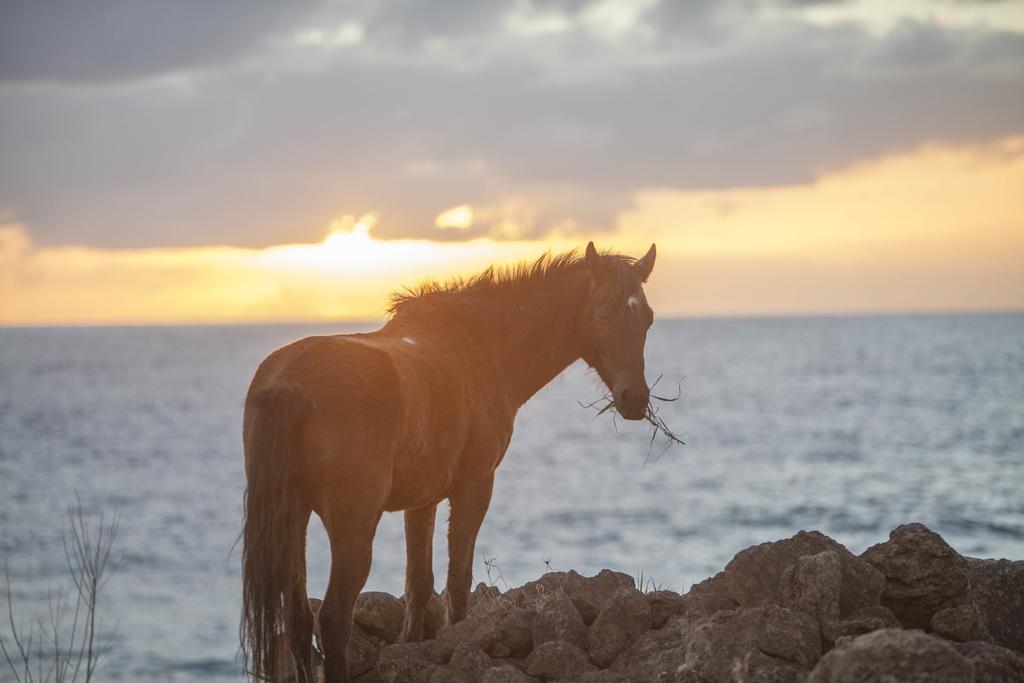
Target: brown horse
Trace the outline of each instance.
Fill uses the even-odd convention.
[[[470,280],[443,286],[432,284],[393,298],[388,324],[374,333],[308,337],[273,352],[258,368],[247,395],[243,430],[247,484],[244,521],[242,651],[255,677],[282,680],[292,660],[302,681],[309,680],[313,621],[306,594],[305,539],[311,511],[322,519],[330,540],[331,572],[319,617],[328,683],[348,680],[346,656],[354,604],[370,570],[372,542],[382,511],[405,510],[407,553],[404,641],[422,640],[426,605],[433,591],[432,546],[436,505],[445,498],[450,502],[448,579],[445,591],[450,624],[465,618],[470,588],[475,541],[491,497],[494,473],[509,445],[517,410],[536,392],[580,357],[594,369],[612,392],[616,411],[628,420],[642,418],[650,394],[644,373],[644,346],[653,315],[641,288],[654,267],[655,245],[640,259],[598,252],[590,242],[583,258],[571,253],[506,270],[490,269]]]

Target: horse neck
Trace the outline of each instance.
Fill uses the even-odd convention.
[[[532,288],[521,297],[512,299],[508,309],[497,313],[494,320],[494,331],[499,360],[512,387],[517,402],[520,406],[582,355],[581,317],[589,289],[589,281],[585,271],[571,270],[554,277],[541,288]]]

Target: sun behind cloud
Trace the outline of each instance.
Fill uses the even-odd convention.
[[[35,245],[27,229],[15,223],[0,227],[0,324],[45,324],[186,323],[353,320],[381,320],[391,291],[424,280],[471,274],[491,264],[519,261],[583,246],[590,236],[602,247],[637,256],[657,241],[660,260],[647,292],[659,316],[1023,309],[1024,297],[1024,138],[1011,138],[988,145],[962,148],[934,145],[830,173],[807,185],[698,192],[654,191],[638,194],[632,210],[620,216],[615,233],[585,236],[571,233],[505,241],[489,238],[440,242],[421,239],[383,240],[373,237],[374,214],[342,217],[332,223],[321,242],[270,246],[260,249],[229,247],[122,249]]]

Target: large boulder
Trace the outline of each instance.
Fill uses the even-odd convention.
[[[495,661],[491,658],[477,645],[473,643],[460,643],[455,648],[448,662],[450,668],[465,674],[472,680],[478,680],[486,670],[495,665]]]
[[[550,641],[543,644],[532,652],[526,660],[526,672],[530,675],[544,681],[561,680],[576,680],[585,672],[597,669],[582,649],[564,641]]]
[[[475,683],[478,679],[470,676],[463,672],[452,668],[448,666],[438,666],[433,671],[428,683]]]
[[[683,596],[671,590],[648,591],[645,595],[651,609],[651,628],[661,628],[668,622],[671,617],[679,615],[684,611],[685,603]]]
[[[676,673],[685,670],[687,663],[686,636],[690,623],[684,619],[677,617],[672,619],[661,629],[648,631],[640,636],[633,645],[616,658],[609,670],[625,677],[631,677],[638,681],[676,681]]]
[[[404,615],[404,605],[402,601],[388,593],[378,592],[364,592],[358,596],[355,605],[353,616],[354,623],[364,629],[367,633],[378,637],[390,643],[398,642],[402,630]]]
[[[448,610],[441,597],[435,591],[428,600],[424,623],[424,638],[430,639],[436,638],[441,629],[445,627],[448,623]]]
[[[539,579],[510,590],[502,596],[509,604],[536,610],[545,603],[551,593],[560,591],[565,593],[573,602],[585,624],[591,624],[604,604],[619,588],[626,587],[635,588],[635,582],[629,575],[605,569],[592,577],[584,577],[574,571],[564,572],[549,572]]]
[[[824,640],[830,644],[840,637],[860,634],[881,628],[899,626],[898,622],[888,609],[876,604],[861,607],[855,611],[841,616],[841,597],[843,593],[843,558],[834,550],[827,550],[817,554],[803,556],[783,572],[781,602],[783,606],[808,612],[818,620]]]
[[[500,589],[497,586],[489,585],[480,581],[471,593],[468,602],[467,611],[470,615],[482,612],[488,612],[500,609],[502,602],[502,597]]]
[[[968,600],[978,613],[981,624],[996,644],[1024,654],[1024,561],[994,560],[973,560],[969,561],[970,586],[968,592]]]
[[[501,632],[498,624],[500,613],[489,613],[475,614],[455,624],[443,627],[437,635],[436,643],[441,653],[442,658],[446,661],[451,657],[458,646],[464,643],[469,643],[477,646],[485,652],[489,652],[501,641]]]
[[[822,643],[818,624],[814,618],[803,612],[770,605],[741,609],[729,612],[719,612],[695,623],[688,633],[687,652],[687,664],[702,680],[783,681],[801,681],[821,655]]]
[[[802,531],[787,539],[758,545],[739,552],[720,574],[694,587],[698,593],[726,593],[744,607],[783,604],[784,579],[789,569],[802,557],[817,555],[824,552],[832,552],[838,564],[838,578],[832,577],[838,608],[837,617],[845,617],[865,607],[877,604],[885,581],[884,577],[874,568],[851,553],[842,545],[817,531]]]
[[[808,683],[836,683],[874,681],[885,681],[913,683],[973,683],[975,679],[974,665],[956,650],[951,643],[916,630],[882,629],[850,639],[845,639],[819,661],[808,679]]]
[[[963,656],[972,663],[974,667],[976,683],[1005,683],[1011,681],[1024,681],[1024,656],[1006,648],[983,642],[954,643],[954,648]]]
[[[980,616],[974,605],[967,603],[953,607],[949,607],[938,611],[933,615],[930,623],[933,632],[946,639],[960,642],[979,641],[991,641],[992,639],[987,630],[981,622]]]
[[[525,657],[533,648],[532,625],[535,613],[527,609],[514,607],[506,610],[475,614],[456,624],[442,628],[437,636],[437,642],[443,657],[447,660],[461,643],[471,643],[476,645],[489,655],[496,658]]]
[[[882,604],[891,609],[906,629],[930,629],[932,617],[940,610],[958,605],[965,600],[969,581],[967,561],[954,550],[938,535],[919,523],[898,526],[890,533],[888,541],[868,548],[860,557],[885,574],[885,584],[881,598]]]
[[[348,662],[349,675],[354,677],[373,669],[377,664],[381,647],[377,637],[367,634],[359,625],[354,625],[350,637],[346,650]]]
[[[641,634],[651,628],[651,611],[649,603],[641,592],[633,588],[624,587],[620,589],[606,601],[590,628],[587,638],[587,645],[592,661],[600,667],[604,668],[611,664],[618,655],[633,644]]]
[[[372,671],[376,666],[381,648],[379,639],[377,635],[367,633],[359,624],[354,624],[346,649],[348,664],[349,675],[354,678]],[[313,659],[314,674],[323,667],[322,653],[324,648],[321,638],[319,622],[319,611],[322,606],[322,601],[316,598],[310,598],[309,603],[314,619],[314,642],[316,646]],[[292,679],[298,678],[293,666]]]
[[[555,592],[547,601],[537,614],[532,625],[532,634],[533,646],[537,647],[546,642],[557,640],[568,642],[582,649],[587,647],[587,628],[573,603],[564,592]]]
[[[537,679],[524,673],[513,665],[502,665],[486,670],[479,680],[479,683],[536,683]]]
[[[380,653],[376,669],[377,674],[384,683],[428,683],[444,661],[436,641],[424,641],[416,643],[399,643],[383,648]]]
[[[579,679],[579,683],[641,683],[640,680],[623,673],[614,671],[607,669],[592,671],[584,673]]]
[[[612,670],[641,681],[731,681],[735,679],[747,681],[798,681],[804,677],[821,655],[822,643],[817,621],[807,613],[771,605],[757,607],[722,610],[701,618],[675,617],[662,629],[643,634],[632,647],[621,654],[611,666]]]
[[[532,625],[536,616],[535,612],[522,608],[512,608],[500,614],[498,621],[499,641],[487,653],[497,658],[522,658],[528,655],[533,648]]]

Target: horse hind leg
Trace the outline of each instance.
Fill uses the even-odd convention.
[[[434,578],[432,564],[432,550],[436,511],[436,504],[417,509],[406,510],[404,515],[405,525],[407,560],[406,573],[405,616],[401,638],[401,642],[417,642],[423,639],[425,615],[430,598],[434,590]]]
[[[300,556],[297,560],[299,578],[292,592],[287,632],[291,654],[295,663],[297,683],[313,683],[312,657],[312,644],[314,624],[314,618],[308,598],[306,584],[306,538],[310,511],[307,510],[302,517],[301,528],[297,532],[302,539],[299,549]]]
[[[449,622],[453,624],[465,618],[472,581],[472,567],[477,535],[490,503],[493,486],[493,472],[483,480],[460,491],[450,497],[451,513],[448,532],[449,560],[448,575],[445,593],[448,604]]]
[[[352,628],[352,617],[355,602],[367,578],[371,564],[373,538],[381,515],[380,508],[369,510],[365,508],[338,507],[332,508],[324,521],[329,537],[331,553],[331,571],[327,590],[318,614],[322,647],[325,660],[325,683],[344,683],[349,681],[347,656],[346,651]]]

